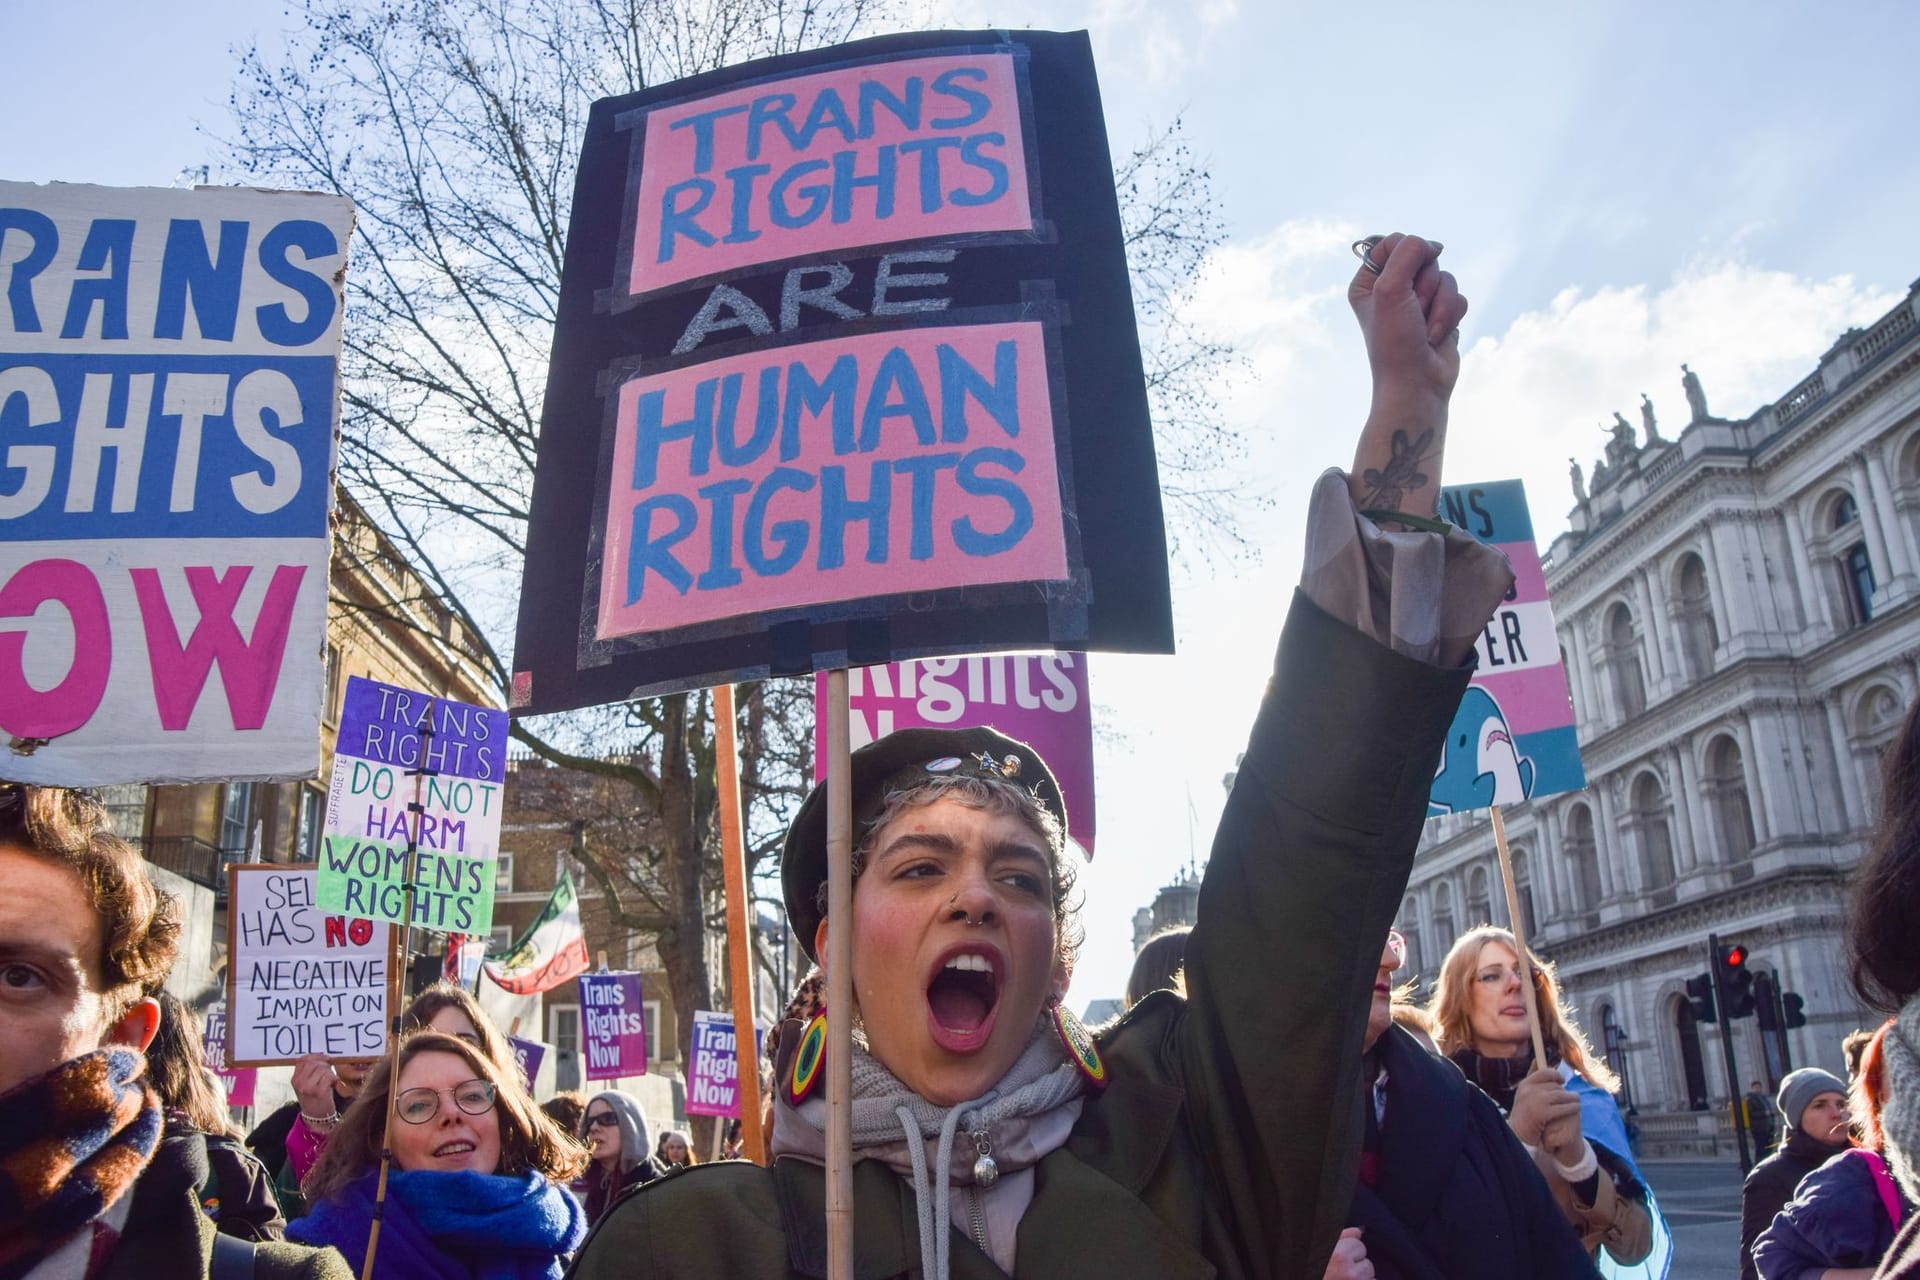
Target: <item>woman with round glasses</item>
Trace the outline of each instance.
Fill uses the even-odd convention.
[[[1528,951],[1547,1062],[1535,1063],[1514,935],[1505,929],[1489,926],[1471,930],[1455,942],[1443,962],[1429,1010],[1440,1049],[1506,1113],[1510,1127],[1528,1149],[1565,1216],[1597,1259],[1603,1250],[1614,1274],[1642,1263],[1653,1277],[1665,1274],[1670,1242],[1646,1182],[1639,1176],[1614,1098],[1621,1085],[1605,1062],[1594,1054],[1579,1027],[1563,1014],[1553,969]]]
[[[386,1061],[374,1067],[361,1094],[343,1117],[304,1187],[312,1208],[288,1233],[300,1242],[337,1248],[359,1274],[363,1266],[373,1219],[383,1141],[393,1154],[372,1274],[394,1280],[556,1280],[586,1231],[582,1210],[562,1184],[578,1170],[586,1157],[534,1104],[516,1076],[464,1041],[442,1033],[423,1030],[400,1044],[392,1130],[388,1133],[389,1092],[394,1073]]]
[[[649,1134],[645,1113],[636,1100],[619,1091],[603,1091],[590,1098],[582,1117],[578,1135],[587,1148],[590,1162],[578,1188],[583,1195],[588,1223],[592,1226],[626,1189],[650,1182],[656,1175],[649,1153]]]

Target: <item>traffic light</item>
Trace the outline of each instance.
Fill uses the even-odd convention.
[[[1720,944],[1715,957],[1724,1007],[1723,1011],[1728,1020],[1754,1015],[1756,1007],[1753,989],[1754,975],[1746,968],[1749,952],[1743,945],[1736,943]]]
[[[1780,1025],[1780,1005],[1776,1003],[1776,994],[1772,980],[1767,973],[1758,974],[1754,981],[1755,1014],[1758,1027],[1763,1031],[1776,1031]]]
[[[1805,1026],[1807,1021],[1804,1011],[1804,1000],[1798,993],[1789,991],[1782,994],[1783,1015],[1783,1026],[1787,1029],[1797,1029]]]
[[[1717,1019],[1713,990],[1713,980],[1711,974],[1702,974],[1686,981],[1687,994],[1697,1023],[1715,1023]]]

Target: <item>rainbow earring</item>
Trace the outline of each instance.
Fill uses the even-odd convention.
[[[811,1095],[820,1084],[822,1077],[821,1069],[826,1055],[827,1025],[825,1010],[821,1010],[807,1023],[796,1048],[791,1069],[783,1090],[787,1105],[797,1107]]]
[[[1094,1089],[1103,1089],[1108,1082],[1108,1073],[1093,1037],[1077,1017],[1057,998],[1050,1005],[1049,1014],[1055,1031],[1077,1069]]]

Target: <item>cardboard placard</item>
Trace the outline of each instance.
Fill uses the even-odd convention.
[[[1480,664],[1449,730],[1446,749],[1430,793],[1429,815],[1468,811],[1581,789],[1586,785],[1568,683],[1522,482],[1513,480],[1447,487],[1442,492],[1440,516],[1507,555],[1515,574],[1515,586],[1475,643]]]
[[[901,35],[756,62],[594,104],[579,170],[540,444],[511,692],[515,713],[546,712],[732,679],[938,654],[1039,647],[1170,652],[1172,636],[1157,474],[1099,94],[1086,36],[1027,31]]]
[[[318,766],[343,277],[354,206],[342,196],[220,188],[194,191],[0,183],[0,257],[9,283],[0,301],[0,743],[15,742],[0,771],[20,782],[61,785],[312,777]]]
[[[509,722],[506,712],[431,696],[355,676],[347,681],[329,792],[318,883],[319,903],[325,910],[376,921],[405,924],[409,839],[416,837],[412,924],[431,931],[484,934],[491,930]],[[423,766],[432,772],[416,778],[409,771]],[[431,722],[432,735],[422,736],[422,721]]]
[[[286,1064],[314,1051],[338,1058],[374,1059],[386,1052],[393,927],[322,912],[317,905],[314,864],[238,864],[228,867],[228,1069]]]
[[[850,740],[854,750],[898,729],[990,727],[1033,747],[1054,772],[1067,808],[1070,836],[1091,858],[1094,848],[1095,818],[1092,723],[1085,653],[997,654],[911,660],[849,671]],[[825,710],[816,716],[816,781],[824,778],[827,747]],[[825,674],[816,675],[816,706],[824,709],[826,694]]]
[[[586,1061],[585,1079],[605,1080],[646,1074],[648,1054],[641,980],[637,973],[580,975],[579,982],[582,1028],[582,1055]]]
[[[692,1045],[692,1064],[686,1096],[686,1114],[739,1117],[738,1061],[732,1017],[726,1014],[703,1010],[695,1012]]]

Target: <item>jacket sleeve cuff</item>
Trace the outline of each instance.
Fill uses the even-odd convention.
[[[1301,589],[1327,614],[1401,654],[1428,664],[1454,668],[1466,661],[1492,612],[1514,583],[1513,573],[1502,553],[1454,527],[1442,533],[1385,531],[1356,510],[1345,473],[1329,469],[1315,484],[1310,503]]]

